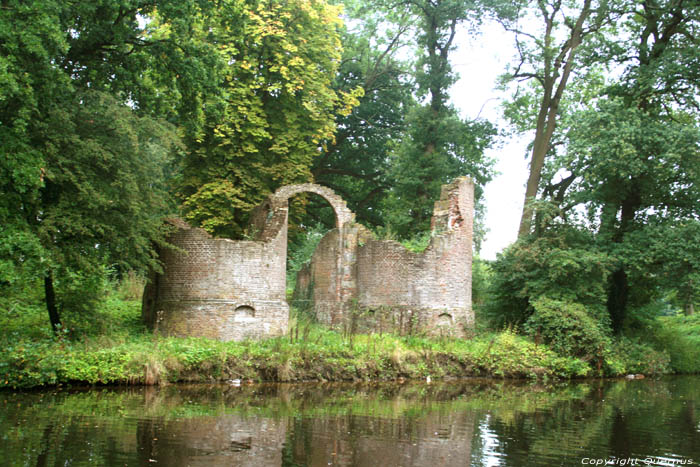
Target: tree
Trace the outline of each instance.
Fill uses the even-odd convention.
[[[407,48],[410,14],[388,10],[378,1],[349,3],[345,1],[345,12],[350,18],[342,35],[343,56],[334,84],[335,89],[350,92],[360,86],[365,92],[359,99],[359,105],[348,115],[337,117],[336,144],[328,144],[314,162],[312,173],[316,182],[330,187],[343,196],[351,210],[356,213],[358,221],[368,226],[384,226],[383,204],[391,185],[389,177],[389,155],[406,128],[406,114],[416,101],[412,94],[414,89],[409,60],[401,60],[397,58],[400,51]],[[307,215],[316,216],[320,209],[309,209]],[[312,225],[320,219],[313,218],[305,224]],[[333,225],[328,219],[323,219],[326,224]]]
[[[671,269],[682,270],[672,265],[685,262],[688,267],[695,261],[687,262],[686,256],[693,257],[692,249],[684,248],[670,251],[668,255],[661,254],[665,242],[677,237],[677,231],[684,223],[697,219],[700,209],[700,131],[696,123],[686,115],[675,114],[672,120],[634,106],[630,107],[621,99],[602,100],[596,109],[583,113],[579,117],[580,126],[571,132],[570,155],[576,158],[571,162],[572,172],[579,177],[572,185],[568,198],[570,206],[583,203],[588,211],[591,224],[597,226],[597,234],[602,247],[619,257],[618,269],[612,274],[609,289],[608,306],[615,330],[621,330],[628,305],[641,305],[649,301],[656,286],[662,284],[660,278],[668,274]],[[647,264],[650,268],[644,272],[638,269],[638,264]],[[640,256],[649,256],[648,260],[640,261]],[[656,278],[649,284],[650,273]]]
[[[700,69],[697,65],[698,35],[700,7],[694,3],[643,1],[623,3],[627,20],[624,24],[628,39],[617,47],[609,46],[612,59],[628,66],[622,79],[608,90],[609,98],[600,102],[596,113],[584,113],[579,121],[583,123],[572,135],[571,153],[577,155],[575,172],[583,178],[582,186],[578,187],[578,196],[587,200],[589,210],[598,210],[599,236],[614,249],[619,249],[629,255],[635,256],[630,250],[646,248],[635,232],[645,231],[648,224],[663,228],[670,239],[674,238],[679,226],[698,217],[700,210],[699,164],[698,93]],[[629,305],[637,306],[651,300],[649,282],[630,276],[634,269],[623,257],[618,269],[613,273],[609,287],[608,307],[615,329],[619,331],[624,323]],[[681,249],[677,254],[677,262],[687,255]],[[584,190],[592,188],[594,182],[596,188],[586,195]],[[692,270],[685,273],[692,277]]]
[[[577,84],[571,89],[589,96],[589,105],[567,105],[566,113],[559,112],[558,151],[551,147],[541,171],[544,179],[538,183],[541,199],[528,205],[535,215],[535,237],[555,234],[562,225],[589,232],[595,249],[613,261],[612,269],[607,277],[605,303],[613,330],[619,333],[629,322],[629,310],[639,311],[671,290],[677,292],[688,310],[696,298],[698,251],[690,244],[683,244],[680,235],[693,239],[699,214],[700,134],[698,122],[698,19],[698,7],[695,3],[641,1],[617,2],[611,6],[619,20],[589,36],[588,46],[579,48],[584,53],[606,66],[626,67],[619,79],[606,84],[599,78],[593,87]],[[521,241],[533,241],[530,235]]]
[[[449,52],[453,49],[457,26],[468,21],[477,22],[481,7],[478,3],[455,0],[441,0],[436,2],[419,0],[412,0],[404,3],[418,20],[417,42],[419,51],[415,74],[418,96],[429,100],[426,104],[415,106],[408,115],[409,127],[394,153],[390,173],[393,186],[387,204],[389,223],[400,237],[407,237],[427,229],[432,212],[432,203],[439,194],[440,186],[458,175],[470,175],[481,185],[490,179],[490,162],[484,159],[483,151],[491,144],[495,131],[490,123],[483,121],[463,121],[447,101],[448,90],[456,79],[449,62]]]
[[[535,134],[532,144],[530,166],[518,235],[520,239],[531,233],[533,212],[531,204],[536,198],[540,185],[540,180],[547,155],[552,149],[551,143],[560,113],[560,105],[570,79],[577,65],[577,54],[583,42],[606,22],[608,13],[606,2],[595,3],[591,0],[584,0],[582,4],[569,5],[559,0],[538,0],[537,5],[532,7],[540,22],[541,33],[523,30],[520,24],[529,20],[530,8],[526,8],[527,3],[517,3],[514,9],[499,9],[500,19],[506,30],[515,33],[519,61],[514,69],[506,74],[505,81],[534,81],[536,85],[535,96],[536,109],[532,119],[527,120],[526,128],[534,130]],[[516,97],[506,114],[513,120],[519,120],[522,128],[522,116],[518,115],[523,109],[522,104],[532,100],[532,96]]]
[[[221,4],[218,10],[198,27],[197,35],[218,48],[219,58],[226,66],[216,85],[223,89],[224,99],[205,100],[203,108],[203,126],[200,132],[190,133],[186,139],[188,154],[185,159],[179,191],[187,219],[217,235],[235,238],[242,237],[249,212],[271,192],[281,185],[311,181],[312,158],[334,140],[337,115],[348,114],[362,93],[361,89],[335,92],[332,85],[341,57],[339,30],[341,26],[340,9],[321,0],[295,0],[283,3],[266,0],[240,2],[232,0]]]
[[[592,233],[574,226],[558,224],[551,226],[537,238],[519,240],[505,250],[491,266],[493,273],[490,289],[491,300],[486,309],[493,323],[499,326],[525,323],[534,311],[533,302],[542,299],[553,300],[585,306],[590,314],[599,318],[605,315],[605,300],[608,279],[615,266],[615,258],[596,247],[595,237]]]
[[[173,128],[148,113],[157,112],[154,76],[166,81],[178,75],[161,54],[175,45],[187,51],[191,45],[184,14],[196,9],[196,2],[115,1],[110,3],[41,1],[22,2],[7,0],[0,9],[0,140],[0,185],[4,194],[0,202],[0,287],[8,288],[18,281],[41,281],[44,287],[46,306],[55,331],[60,323],[59,311],[67,302],[68,290],[76,286],[82,297],[76,306],[90,306],[91,282],[106,265],[138,269],[156,265],[153,245],[162,239],[162,216],[168,209],[168,199],[163,179],[169,157],[178,144]],[[153,14],[157,10],[165,22],[169,17],[172,31],[170,39],[156,39],[147,35],[138,20]],[[208,56],[205,47],[197,57],[190,57],[191,65],[203,70]],[[198,89],[199,84],[183,79],[182,88]]]

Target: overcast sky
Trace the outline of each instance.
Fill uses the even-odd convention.
[[[483,25],[480,36],[471,37],[463,31],[456,39],[458,47],[452,56],[452,67],[461,77],[451,90],[452,103],[460,110],[462,116],[473,119],[479,115],[505,129],[506,124],[502,119],[501,102],[506,97],[505,93],[495,90],[497,78],[506,69],[506,65],[512,60],[515,49],[512,34],[505,32],[501,26],[495,23],[488,23]],[[516,239],[522,207],[528,168],[528,162],[525,157],[526,147],[532,137],[527,135],[519,138],[508,138],[486,153],[496,161],[495,169],[499,173],[485,188],[485,203],[487,208],[486,225],[488,230],[485,242],[482,246],[481,256],[486,259],[495,259],[497,253]]]

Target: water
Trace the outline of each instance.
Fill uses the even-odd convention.
[[[0,392],[0,463],[15,466],[81,465],[218,466],[429,466],[510,466],[595,465],[607,461],[623,465],[697,465],[700,460],[700,376],[639,380],[589,381],[548,386],[512,382],[475,380],[423,383],[262,385],[174,386],[159,388],[126,388],[70,389],[22,393]]]

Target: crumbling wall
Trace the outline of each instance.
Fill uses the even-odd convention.
[[[166,335],[207,337],[226,341],[231,340],[255,339],[286,334],[289,310],[285,297],[285,286],[286,280],[284,264],[280,264],[280,257],[286,255],[286,230],[279,232],[277,237],[270,242],[252,241],[235,241],[213,237],[202,229],[192,227],[179,220],[176,231],[167,239],[175,248],[163,249],[160,258],[164,266],[163,274],[153,276],[144,294],[143,318],[150,327]]]
[[[288,198],[298,193],[309,192],[325,197],[336,213],[336,227],[321,240],[309,266],[299,277],[296,294],[313,303],[313,311],[321,323],[356,330],[363,329],[462,336],[473,326],[471,299],[472,226],[473,220],[473,182],[465,177],[443,187],[440,199],[435,203],[431,242],[423,253],[412,253],[396,242],[373,239],[369,231],[354,221],[354,216],[343,200],[330,189],[312,184],[293,185],[280,188],[252,213],[249,234],[254,241],[236,241],[212,237],[204,229],[194,228],[179,220],[172,221],[176,229],[168,239],[173,248],[164,249],[160,256],[164,269],[162,274],[153,274],[144,292],[142,315],[147,324],[156,331],[167,335],[208,337],[223,340],[258,339],[286,334],[290,312],[285,298],[286,274]]]
[[[347,325],[348,311],[357,301],[358,289],[358,274],[357,263],[359,247],[371,238],[371,233],[362,225],[353,222],[344,224],[340,229],[334,229],[328,232],[321,240],[317,246],[309,266],[301,270],[297,277],[297,286],[295,292],[295,300],[310,299],[313,312],[318,321],[329,326],[338,327]]]
[[[232,340],[257,339],[282,335],[288,331],[289,307],[286,301],[286,274],[288,198],[298,193],[311,192],[323,197],[329,202],[335,211],[339,228],[353,220],[354,216],[341,198],[328,188],[312,184],[283,186],[252,212],[249,233],[255,241],[237,241],[213,237],[204,230],[192,227],[180,220],[170,220],[176,230],[167,239],[172,246],[160,252],[163,274],[152,274],[144,292],[141,316],[150,328],[165,335],[207,337],[227,341]],[[336,301],[342,299],[342,289],[337,287]],[[342,261],[338,266],[342,272]]]
[[[310,264],[310,278],[306,282],[313,285],[314,312],[321,323],[358,330],[393,331],[404,334],[421,333],[440,335],[464,336],[473,327],[474,319],[471,303],[471,278],[473,223],[473,182],[464,176],[443,187],[440,199],[436,201],[432,221],[432,238],[426,250],[419,253],[411,252],[397,242],[373,239],[364,228],[346,225],[343,234],[336,230],[329,232],[319,244]],[[340,278],[347,284],[344,300],[334,300],[331,285],[339,283],[340,261],[346,266]]]

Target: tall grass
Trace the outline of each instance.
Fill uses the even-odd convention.
[[[260,381],[388,380],[402,378],[486,376],[505,378],[532,378],[536,379],[569,378],[602,375],[588,361],[557,353],[547,346],[538,344],[512,330],[484,331],[472,339],[436,338],[387,334],[357,334],[329,329],[317,323],[306,313],[293,310],[289,334],[259,341],[223,342],[202,338],[157,337],[147,331],[140,319],[140,301],[135,293],[139,279],[127,277],[121,284],[117,284],[92,313],[64,314],[65,330],[55,337],[51,332],[46,313],[41,303],[4,300],[0,312],[0,344],[4,348],[0,358],[0,387],[21,388],[60,384],[165,384],[182,381],[214,382],[234,379]],[[636,340],[618,341],[608,352],[604,374],[611,376],[634,372],[668,371],[668,354],[672,371],[688,373],[700,371],[700,316],[658,318],[654,336],[643,342]]]

